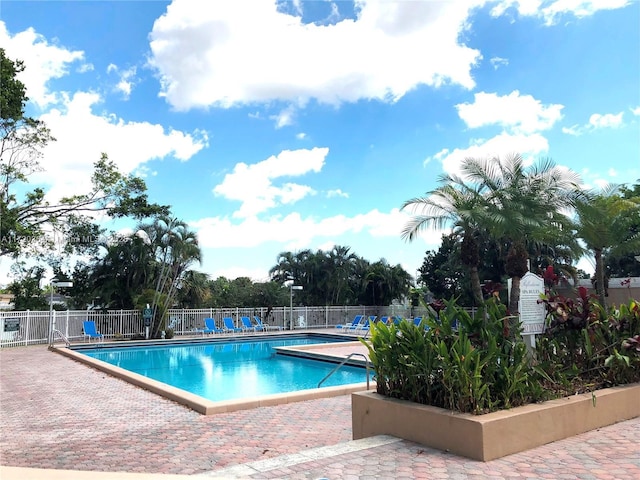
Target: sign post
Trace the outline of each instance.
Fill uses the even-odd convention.
[[[540,295],[545,293],[543,278],[528,271],[521,279],[520,286],[520,294],[519,307],[520,319],[523,329],[522,334],[528,346],[532,348],[535,347],[535,335],[543,333],[545,324],[545,308],[544,304],[540,303]]]
[[[151,322],[153,315],[153,311],[149,306],[147,303],[146,308],[143,309],[143,317],[145,329],[145,339],[149,340],[149,337]]]

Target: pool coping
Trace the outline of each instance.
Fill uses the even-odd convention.
[[[275,394],[266,395],[249,399],[218,401],[213,401],[184,390],[144,376],[88,356],[66,347],[54,346],[48,349],[86,365],[183,405],[203,415],[212,415],[269,406],[273,406],[322,398],[327,398],[344,395],[367,390],[367,382],[330,387],[326,387]],[[335,355],[306,352],[300,351],[300,357],[336,362],[344,358]],[[305,345],[317,349],[321,344]],[[370,383],[369,390],[375,389],[375,383]],[[295,355],[297,352],[288,352],[287,355]],[[291,349],[295,347],[276,347]],[[109,346],[117,346],[113,344]]]

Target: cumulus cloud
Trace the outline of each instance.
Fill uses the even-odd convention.
[[[79,67],[79,71],[83,71],[84,51],[73,51],[51,44],[41,35],[37,33],[31,28],[13,35],[9,33],[4,22],[0,21],[0,44],[5,50],[7,56],[13,60],[22,60],[27,68],[19,74],[19,78],[25,85],[31,101],[41,108],[46,107],[58,101],[58,96],[49,90],[49,80],[60,78],[68,73],[70,65],[77,62],[82,62]],[[85,69],[89,69],[88,65]]]
[[[530,95],[521,95],[519,91],[515,90],[508,95],[502,96],[492,93],[481,92],[474,94],[474,103],[465,103],[456,105],[460,118],[471,128],[477,128],[489,125],[497,125],[517,133],[531,133],[549,129],[562,117],[563,105],[557,104],[544,105]]]
[[[125,99],[128,99],[136,82],[135,83],[136,78],[137,68],[133,66],[123,70],[113,64],[109,64],[107,69],[107,73],[114,73],[119,76],[119,80],[115,86],[116,90],[122,93]]]
[[[502,157],[509,154],[518,153],[525,156],[533,156],[541,154],[548,151],[549,146],[548,141],[545,137],[538,133],[532,134],[512,134],[504,132],[487,140],[477,141],[465,148],[457,148],[451,151],[444,149],[434,155],[432,158],[441,162],[445,171],[450,174],[461,175],[460,165],[465,158],[471,157],[475,158]]]
[[[277,115],[273,115],[269,117],[271,119],[275,121],[277,129],[287,126],[289,126],[293,124],[295,113],[295,107],[291,105],[280,111]]]
[[[321,219],[310,217],[303,218],[299,213],[292,213],[284,217],[272,217],[265,219],[250,217],[238,223],[227,217],[211,217],[189,223],[198,233],[199,243],[203,248],[252,248],[270,242],[287,242],[286,250],[298,250],[345,234],[366,232],[372,236],[398,238],[410,217],[396,208],[387,213],[375,210],[353,216],[338,215]],[[430,230],[422,233],[418,238],[429,245],[437,245],[440,241],[442,233],[449,230]]]
[[[640,116],[640,106],[634,108],[632,108],[631,111],[634,116]]]
[[[595,128],[616,128],[621,126],[622,122],[623,112],[616,114],[598,114],[596,113],[592,114],[589,120],[589,125]]]
[[[254,216],[280,204],[292,204],[307,196],[317,193],[311,187],[290,182],[284,182],[276,185],[274,181],[282,178],[302,176],[310,172],[318,173],[323,167],[329,148],[315,148],[311,149],[285,150],[276,155],[252,165],[241,162],[236,165],[233,171],[225,176],[222,182],[213,189],[213,193],[230,200],[236,200],[241,202],[240,208],[234,213],[234,217],[244,218]]]
[[[501,16],[511,8],[515,9],[519,15],[526,16],[534,16],[542,18],[547,25],[553,25],[568,14],[578,18],[590,16],[600,10],[609,10],[622,8],[630,4],[631,0],[501,0],[491,11],[492,15],[497,16]]]
[[[151,64],[158,72],[162,87],[162,94],[173,107],[180,110],[212,106],[224,107],[277,100],[296,102],[312,99],[331,104],[368,99],[395,101],[419,85],[439,86],[444,83],[458,84],[466,88],[474,87],[471,69],[481,57],[479,52],[461,43],[460,36],[474,7],[483,4],[484,0],[452,0],[445,2],[376,2],[363,0],[356,2],[356,18],[342,18],[327,26],[304,22],[295,11],[281,11],[276,2],[257,0],[249,2],[217,2],[204,10],[197,1],[175,0],[167,8],[166,13],[156,20],[150,35]]]
[[[441,162],[446,173],[460,175],[460,163],[466,158],[503,157],[510,154],[518,153],[526,157],[540,154],[548,151],[549,145],[547,139],[540,133],[553,127],[556,122],[562,118],[563,104],[544,104],[530,95],[522,95],[516,90],[507,95],[501,96],[495,93],[481,92],[474,94],[474,102],[455,105],[460,117],[470,129],[484,127],[499,127],[501,132],[490,138],[471,138],[467,146],[453,149],[444,148],[424,160],[424,166],[433,161]]]
[[[79,92],[71,97],[66,97],[62,107],[53,109],[40,117],[49,127],[57,141],[48,145],[43,152],[46,159],[46,172],[33,176],[34,181],[53,186],[49,194],[54,198],[71,195],[85,191],[93,169],[93,163],[99,159],[102,152],[106,152],[122,172],[131,173],[150,160],[172,156],[185,162],[208,144],[207,134],[203,132],[186,133],[147,122],[128,122],[113,115],[95,115],[91,109],[101,101],[100,96],[94,93]]]
[[[617,114],[606,113],[608,114],[601,114],[595,113],[591,115],[588,122],[583,125],[574,125],[570,127],[563,127],[562,132],[569,135],[579,136],[597,129],[606,128],[618,128],[623,126],[623,118],[624,112],[621,112]]]

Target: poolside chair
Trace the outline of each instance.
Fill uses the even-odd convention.
[[[258,330],[262,329],[262,331],[266,331],[270,329],[282,330],[282,326],[274,325],[270,325],[266,324],[261,321],[260,317],[256,316],[252,317],[256,323],[256,329]]]
[[[83,335],[86,339],[88,336],[88,340],[95,339],[100,342],[104,340],[104,336],[99,332],[98,332],[96,328],[95,321],[85,320],[87,321],[83,321]]]
[[[241,316],[240,319],[242,323],[242,327],[241,327],[243,331],[251,331],[255,332],[257,331],[257,327],[251,323],[250,319],[246,316]],[[260,330],[262,330],[261,327]]]
[[[357,315],[353,318],[355,319],[350,323],[343,325],[342,324],[336,325],[337,330],[338,329],[355,329],[364,317],[364,315]]]
[[[361,332],[368,331],[370,328],[370,324],[374,322],[376,317],[378,316],[369,316],[365,321],[356,325],[355,329],[352,329],[356,332]]]
[[[413,320],[414,325],[419,326],[422,320],[422,317],[415,317]]]
[[[243,329],[235,326],[232,317],[224,317],[223,319],[224,327],[224,331],[227,332],[233,333],[238,332],[243,332]]]
[[[198,332],[202,332],[204,337],[204,334],[217,333],[223,333],[223,330],[218,328],[215,324],[215,320],[213,318],[209,317],[204,319],[205,328],[202,330],[198,330]]]
[[[361,329],[368,328],[369,323],[369,319],[365,319],[363,314],[358,323],[349,325],[350,326],[343,327],[343,330],[346,330],[350,332],[356,332]]]

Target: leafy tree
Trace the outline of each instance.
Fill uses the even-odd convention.
[[[203,308],[211,294],[209,287],[209,276],[205,273],[192,270],[187,270],[184,274],[179,291],[177,296],[178,302],[181,308]]]
[[[37,266],[27,267],[22,263],[16,263],[12,268],[18,279],[13,281],[8,287],[8,291],[14,295],[14,310],[44,310],[48,309],[48,301],[42,296],[43,292],[40,287],[40,283],[42,280],[45,272],[44,268]]]
[[[640,277],[640,257],[640,248],[623,251],[616,251],[614,248],[605,258],[605,267],[609,276],[614,277]],[[640,234],[640,208],[628,211],[623,219],[620,219],[620,229],[627,234],[627,240]],[[619,193],[623,199],[633,201],[640,206],[640,181],[631,187],[621,186],[619,189]]]
[[[90,187],[87,193],[61,199],[52,204],[45,200],[45,191],[41,188],[27,189],[30,174],[43,170],[40,164],[43,148],[50,142],[55,140],[44,123],[25,114],[27,99],[25,85],[16,78],[25,68],[23,62],[10,60],[0,47],[0,256],[8,255],[17,256],[30,248],[40,252],[52,247],[54,243],[47,231],[62,234],[64,238],[71,239],[78,235],[94,234],[100,229],[94,226],[89,213],[102,212],[114,218],[129,216],[140,219],[149,216],[168,212],[168,207],[148,203],[145,181],[134,176],[122,174],[104,152],[95,164]],[[84,246],[80,243],[66,242],[65,249],[71,249]]]
[[[595,261],[595,273],[594,277],[596,290],[601,304],[606,307],[606,278],[604,264],[604,258],[610,254],[621,254],[640,251],[640,233],[634,233],[629,227],[629,218],[639,218],[640,204],[635,197],[630,199],[624,198],[618,194],[619,186],[611,185],[596,193],[590,192],[576,202],[575,209],[577,217],[576,227],[578,236],[584,241],[589,249],[593,253]]]

